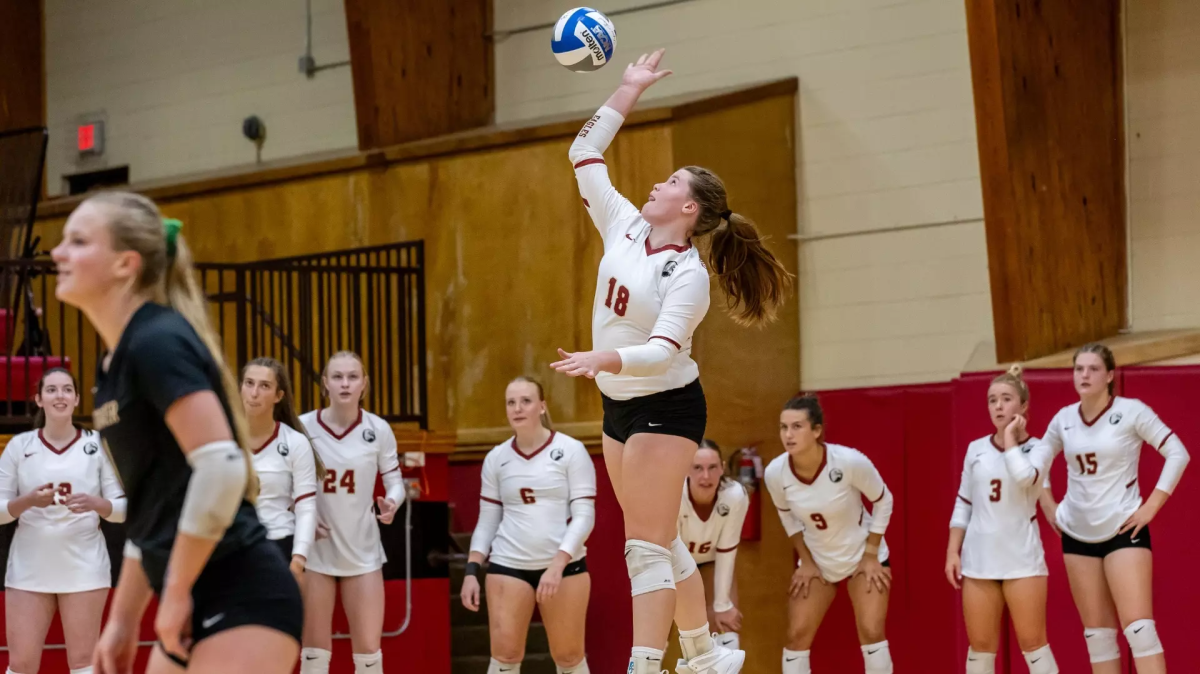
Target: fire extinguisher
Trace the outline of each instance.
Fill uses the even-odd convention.
[[[749,502],[747,514],[743,527],[741,538],[746,541],[757,541],[761,539],[761,495],[760,482],[763,475],[762,461],[755,447],[751,446],[740,449],[731,456],[730,466],[735,468],[736,479],[745,489],[749,497]]]

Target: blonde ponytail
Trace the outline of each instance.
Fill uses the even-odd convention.
[[[1030,398],[1030,393],[1027,385],[1023,378],[1023,367],[1018,363],[1014,363],[1006,372],[994,378],[991,383],[992,385],[999,384],[1005,384],[1010,386],[1015,389],[1018,394],[1020,402],[1027,403]]]

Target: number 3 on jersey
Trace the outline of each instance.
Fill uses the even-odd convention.
[[[605,306],[612,309],[617,316],[623,317],[626,313],[628,302],[630,298],[628,289],[624,286],[617,286],[617,280],[611,277],[608,283],[608,290],[605,302]],[[616,300],[614,305],[614,290],[616,293]]]
[[[344,470],[339,484],[336,470],[331,469],[327,469],[323,485],[323,492],[328,494],[331,493],[337,493],[340,488],[349,494],[355,494],[355,478],[354,469]]]

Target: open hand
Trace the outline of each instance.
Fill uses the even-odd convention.
[[[659,49],[650,54],[643,54],[635,64],[628,65],[622,77],[622,85],[636,87],[639,91],[643,91],[656,82],[671,74],[671,70],[659,70],[658,66],[666,49]]]

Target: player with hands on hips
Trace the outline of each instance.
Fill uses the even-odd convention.
[[[691,165],[678,170],[653,188],[640,210],[615,189],[602,156],[644,90],[670,73],[659,68],[663,50],[642,57],[626,69],[620,86],[579,133],[569,151],[584,204],[603,241],[604,254],[599,265],[593,310],[591,351],[562,352],[552,367],[567,375],[594,378],[602,394],[605,463],[624,517],[626,566],[631,580],[633,640],[628,674],[659,674],[672,620],[678,626],[685,670],[703,674],[733,674],[741,670],[745,654],[713,642],[706,622],[707,604],[695,562],[677,533],[678,501],[706,425],[707,411],[697,363],[691,358],[692,336],[709,309],[710,266],[735,321],[748,326],[772,321],[792,278],[764,244],[753,223],[730,209],[724,184],[711,170]],[[703,236],[711,236],[707,267],[694,243]]]
[[[75,427],[72,416],[80,400],[76,380],[68,370],[56,367],[42,374],[34,400],[39,409],[34,430],[15,435],[0,454],[0,525],[19,520],[9,551],[5,581],[6,630],[10,673],[26,674],[38,671],[45,639],[56,611],[61,619],[69,666],[73,674],[88,674],[111,584],[111,564],[99,521],[124,522],[127,503],[115,473],[96,433]]]
[[[491,450],[483,463],[479,518],[472,539],[460,598],[467,609],[478,612],[480,605],[479,567],[490,558],[486,579],[491,658],[487,674],[518,674],[525,651],[526,638],[535,605],[540,609],[558,674],[586,674],[590,671],[585,656],[585,624],[591,584],[587,568],[585,543],[595,521],[596,476],[593,461],[581,442],[553,430],[541,384],[520,376],[508,384],[505,393],[506,416],[515,435]]]
[[[770,462],[763,479],[800,560],[789,587],[789,631],[782,661],[783,674],[811,674],[810,651],[815,635],[837,593],[837,586],[845,581],[854,610],[866,674],[891,674],[894,670],[884,630],[892,580],[884,534],[893,511],[893,497],[873,463],[858,450],[825,442],[823,412],[816,396],[800,396],[788,401],[780,415],[780,436],[786,452]],[[873,504],[870,514],[866,511],[863,500]]]
[[[1042,492],[1043,508],[1061,531],[1064,560],[1073,596],[1082,621],[1093,674],[1120,674],[1121,668],[1118,631],[1122,629],[1130,647],[1138,674],[1160,674],[1166,671],[1164,651],[1153,616],[1152,591],[1153,562],[1149,524],[1177,486],[1191,457],[1180,440],[1143,401],[1114,395],[1115,360],[1110,349],[1100,344],[1087,344],[1075,352],[1073,378],[1080,402],[1062,408],[1053,418],[1032,457],[1064,453],[1068,477],[1067,491],[1061,503],[1056,503],[1049,487]],[[1142,500],[1139,465],[1143,444],[1151,446],[1165,458],[1163,469],[1149,498]]]
[[[966,665],[966,674],[994,674],[996,657],[1000,647],[1003,612],[1007,607],[1030,674],[1057,674],[1059,670],[1048,643],[1046,626],[1047,570],[1036,514],[1037,504],[1052,456],[1025,429],[1030,394],[1018,364],[993,380],[987,392],[987,405],[996,432],[969,443],[952,517],[946,561],[947,580],[962,593],[969,648]]]

